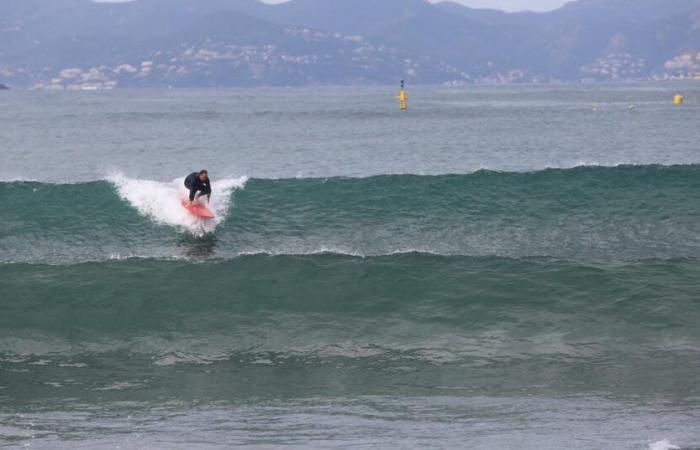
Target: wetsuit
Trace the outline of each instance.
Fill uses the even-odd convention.
[[[200,192],[204,195],[211,197],[211,185],[209,179],[203,182],[199,178],[198,172],[194,172],[185,178],[185,186],[190,190],[189,197],[189,201],[194,201],[197,192]]]

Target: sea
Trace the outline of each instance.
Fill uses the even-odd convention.
[[[356,448],[577,449],[700,449],[700,83],[678,83],[520,86],[409,87],[409,110],[400,112],[392,86],[181,90],[121,90],[89,92],[7,91],[0,93],[0,448],[81,449]],[[179,205],[186,174],[208,168],[213,186],[214,221],[196,220]],[[672,104],[676,93],[686,96],[684,105]]]

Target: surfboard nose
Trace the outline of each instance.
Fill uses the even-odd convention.
[[[198,203],[192,204],[194,205],[189,205],[187,199],[182,199],[181,203],[184,208],[193,215],[205,219],[214,219],[215,215],[204,205]]]

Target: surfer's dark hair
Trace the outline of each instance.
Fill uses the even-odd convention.
[[[202,170],[197,174],[201,176],[202,175],[208,175],[208,171],[206,170]]]

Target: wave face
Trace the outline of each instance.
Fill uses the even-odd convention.
[[[224,389],[243,389],[250,395],[263,395],[270,387],[263,383],[257,392],[253,379],[260,366],[303,367],[321,377],[347,369],[349,374],[367,371],[381,378],[357,389],[406,382],[415,375],[430,386],[429,378],[439,371],[443,387],[460,388],[468,375],[470,388],[495,393],[517,393],[526,386],[534,391],[563,393],[583,388],[603,392],[613,389],[619,395],[691,394],[700,364],[700,307],[700,263],[692,260],[592,266],[547,259],[503,259],[410,254],[365,258],[336,255],[280,256],[247,256],[224,261],[193,264],[185,261],[135,260],[57,266],[18,264],[0,266],[0,310],[0,351],[5,363],[18,368],[45,365],[86,377],[115,358],[124,358],[127,379],[163,376],[166,367],[177,366],[198,372],[197,366],[220,365],[221,370],[235,370],[240,380]],[[199,387],[212,398],[225,386]],[[19,370],[4,382],[20,385],[22,374]],[[162,382],[147,383],[157,396]],[[651,383],[646,373],[661,374]],[[313,392],[314,383],[301,387]],[[543,376],[551,380],[538,387]],[[41,388],[26,395],[41,395]],[[421,388],[405,387],[416,394]]]
[[[24,182],[0,183],[0,262],[73,263],[132,257],[155,258],[227,258],[254,253],[281,254],[308,254],[328,252],[371,257],[408,251],[445,255],[521,257],[543,256],[582,261],[619,261],[700,257],[700,213],[696,207],[700,192],[700,165],[681,166],[652,166],[590,167],[522,173],[477,172],[469,175],[422,176],[404,175],[351,178],[265,180],[241,178],[214,182],[213,206],[221,219],[209,224],[192,218],[180,207],[181,181],[163,183],[117,176],[107,181],[65,185]]]
[[[471,387],[496,394],[541,388],[522,379],[548,377],[547,394],[583,389],[640,395],[689,395],[693,387],[677,380],[692,379],[699,360],[700,228],[696,199],[700,196],[700,166],[629,166],[612,168],[592,167],[524,173],[479,172],[467,175],[310,179],[235,179],[216,182],[213,205],[221,219],[207,224],[185,216],[178,203],[182,190],[178,181],[164,183],[120,177],[85,184],[57,185],[17,181],[0,185],[0,203],[3,212],[0,316],[0,355],[20,368],[44,364],[61,367],[70,372],[107,361],[128,359],[133,366],[125,391],[135,386],[156,396],[161,383],[144,383],[142,377],[168,377],[175,386],[185,381],[166,371],[171,366],[188,371],[211,365],[239,373],[240,382],[199,387],[209,396],[226,389],[264,396],[280,380],[274,375],[259,393],[250,384],[267,368],[281,365],[298,374],[307,369],[321,380],[334,380],[340,367],[359,377],[376,376],[378,380],[357,387],[372,392],[374,386],[401,384],[433,385],[435,375],[447,389],[460,389],[468,372]],[[664,374],[650,384],[642,373]],[[299,389],[314,392],[313,384],[300,382]],[[422,389],[406,388],[407,392],[420,395]]]

